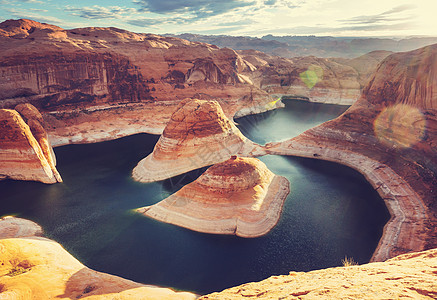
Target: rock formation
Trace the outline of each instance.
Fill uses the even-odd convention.
[[[437,209],[435,193],[437,186],[437,72],[437,44],[409,52],[393,54],[385,59],[371,78],[359,101],[338,118],[309,130],[297,137],[284,142],[267,145],[269,153],[288,155],[296,155],[335,161],[356,169],[363,174],[383,198],[392,215],[391,219],[384,229],[384,233],[372,261],[382,261],[403,253],[433,248],[437,246]]]
[[[185,292],[175,292],[167,288],[161,288],[153,286],[148,286],[115,276],[95,271],[84,266],[57,243],[48,239],[34,236],[33,233],[40,235],[42,230],[38,225],[28,220],[13,218],[0,219],[0,299],[7,299],[120,299],[178,299],[197,299],[196,295]]]
[[[218,102],[193,99],[185,99],[179,105],[165,128],[152,153],[138,163],[133,172],[133,179],[142,182],[149,182],[163,180],[193,170],[225,161],[233,155],[248,156],[255,156],[263,153],[261,147],[247,139],[225,115]]]
[[[138,34],[115,28],[81,28],[66,30],[59,27],[22,19],[6,21],[0,24],[0,68],[2,76],[0,82],[0,108],[12,108],[20,103],[29,102],[38,108],[44,115],[53,144],[57,145],[108,140],[139,132],[160,134],[179,101],[187,97],[219,100],[230,117],[243,107],[254,107],[258,109],[271,101],[266,93],[250,84],[250,79],[242,74],[252,68],[235,51],[201,43],[190,42],[176,38],[159,36],[151,34]]]
[[[436,283],[437,249],[402,255],[384,262],[364,264],[366,265],[340,267],[308,272],[292,272],[288,275],[274,276],[260,282],[245,284],[222,291],[201,297],[199,300],[212,300],[255,299],[259,300],[270,299],[397,299],[405,298],[412,299],[435,299],[437,295]]]
[[[10,178],[11,179],[40,181],[44,183],[50,183],[63,182],[56,168],[56,162],[54,153],[46,132],[41,123],[43,120],[41,115],[36,108],[29,104],[21,104],[16,107],[16,110],[0,109],[0,146],[0,179]]]
[[[140,208],[136,211],[158,220],[201,232],[219,234],[232,234],[243,237],[257,237],[265,234],[271,230],[278,222],[284,201],[289,193],[289,181],[285,178],[274,174],[259,160],[255,158],[238,158],[234,156],[228,160],[212,166],[196,180],[162,201],[152,206]]]
[[[312,57],[289,59],[266,55],[260,52],[239,53],[228,48],[221,49],[214,45],[149,34],[139,34],[116,28],[79,28],[68,30],[55,26],[22,19],[6,21],[0,24],[0,108],[13,108],[18,104],[26,102],[31,103],[41,111],[47,124],[47,130],[53,145],[94,142],[113,139],[140,132],[161,134],[173,111],[182,99],[189,98],[218,101],[229,118],[264,111],[278,107],[270,103],[281,95],[306,97],[313,101],[331,101],[335,97],[340,103],[349,104],[358,99],[360,88],[360,71],[344,63],[330,59],[319,59]],[[265,61],[264,66],[248,60]],[[323,70],[323,78],[316,77],[319,70]]]
[[[331,103],[347,105],[351,105],[357,100],[364,85],[378,64],[384,57],[383,53],[365,55],[361,58],[352,60],[350,59],[334,59],[320,58],[308,56],[304,57],[297,57],[290,59],[272,56],[253,50],[238,51],[244,60],[249,62],[257,69],[250,73],[251,80],[255,85],[275,98],[284,97],[299,98],[314,102]]]
[[[29,220],[14,217],[10,216],[5,216],[7,217],[0,218],[0,239],[29,237],[42,236],[43,232],[42,228],[37,224]]]

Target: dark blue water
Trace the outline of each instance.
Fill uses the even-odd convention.
[[[347,256],[360,263],[368,262],[382,233],[382,229],[389,216],[382,200],[360,174],[348,168],[332,163],[308,159],[277,156],[260,157],[274,173],[287,177],[291,183],[291,192],[285,203],[279,224],[267,235],[253,239],[203,234],[152,220],[134,213],[133,209],[158,202],[185,184],[197,178],[204,170],[199,170],[163,182],[144,184],[135,182],[130,178],[131,171],[138,161],[151,152],[158,136],[140,134],[113,141],[86,145],[72,145],[56,148],[58,168],[64,180],[62,184],[48,185],[32,182],[0,181],[1,204],[0,215],[15,215],[36,221],[43,226],[47,236],[59,242],[71,253],[85,264],[94,269],[145,283],[204,293],[215,291],[247,282],[261,280],[275,274],[286,274],[290,271],[304,271],[340,265],[343,258]],[[304,121],[308,127],[316,125],[341,113],[330,106],[311,103],[297,104],[301,111],[297,113],[296,104],[289,100],[285,109],[237,120],[244,129],[244,133],[260,142],[282,139],[295,135],[294,128],[300,127]],[[260,127],[269,126],[282,128],[283,135]],[[326,119],[319,120],[323,112]]]

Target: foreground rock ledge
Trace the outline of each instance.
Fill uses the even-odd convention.
[[[284,177],[275,175],[259,160],[255,158],[242,158],[232,157],[231,159],[211,167],[195,181],[185,186],[179,191],[155,205],[138,209],[138,212],[155,219],[201,232],[219,234],[231,234],[243,237],[256,237],[266,234],[276,225],[280,217],[283,204],[290,190],[288,180]]]
[[[27,220],[16,218],[0,219],[0,299],[39,299],[43,300],[56,299],[118,299],[189,300],[196,299],[196,295],[186,292],[175,292],[170,289],[148,286],[115,276],[95,271],[84,266],[57,243],[45,238],[30,235],[35,234],[41,234],[41,228],[36,224]]]
[[[394,299],[437,299],[437,283],[436,279],[437,261],[437,249],[420,252],[402,255],[384,262],[364,264],[359,266],[339,267],[307,272],[292,272],[288,275],[274,276],[260,282],[245,284],[222,291],[201,297],[202,300],[263,299]]]
[[[262,147],[248,140],[226,116],[218,102],[193,99],[185,99],[179,104],[154,148],[153,152],[144,159],[140,161],[133,171],[133,179],[142,182],[150,182],[164,180],[196,169],[225,161],[233,155],[246,156],[255,156],[263,153]]]

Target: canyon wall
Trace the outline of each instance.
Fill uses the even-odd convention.
[[[329,160],[347,165],[360,171],[381,195],[390,211],[392,218],[385,227],[383,236],[373,257],[372,261],[382,261],[403,253],[433,248],[437,246],[437,200],[434,192],[437,187],[437,109],[437,44],[409,52],[392,54],[381,63],[365,88],[360,99],[340,117],[309,130],[297,137],[284,142],[267,145],[271,154],[295,155]]]
[[[218,101],[228,117],[262,112],[274,108],[270,103],[283,95],[321,102],[335,101],[341,104],[352,104],[358,97],[362,85],[361,70],[342,61],[309,57],[286,59],[254,51],[246,53],[199,42],[191,42],[177,38],[135,33],[115,28],[79,28],[68,30],[55,26],[22,19],[6,21],[0,24],[0,108],[12,108],[21,103],[31,103],[40,110],[46,120],[48,133],[54,145],[94,142],[113,139],[140,132],[160,134],[179,102],[186,98]]]

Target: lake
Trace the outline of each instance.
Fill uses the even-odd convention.
[[[359,263],[368,263],[382,234],[383,227],[390,217],[382,200],[363,176],[351,169],[334,163],[310,159],[282,156],[267,156],[259,158],[275,173],[287,177],[291,184],[291,192],[286,200],[281,218],[277,226],[265,236],[249,239],[231,236],[210,235],[159,222],[134,213],[132,209],[156,203],[198,177],[206,168],[157,183],[138,183],[131,180],[131,171],[138,162],[152,151],[159,136],[139,134],[112,141],[93,144],[64,146],[55,148],[59,171],[65,183],[50,185],[34,182],[0,181],[0,192],[2,196],[0,215],[14,215],[35,221],[44,228],[46,236],[59,242],[73,255],[90,268],[144,283],[171,287],[203,294],[217,291],[246,282],[262,280],[272,275],[287,274],[291,271],[305,271],[341,265],[341,261],[346,255]],[[347,108],[343,106],[287,100],[285,108],[257,115],[236,119],[243,134],[261,144],[293,137],[307,129],[340,115]]]

